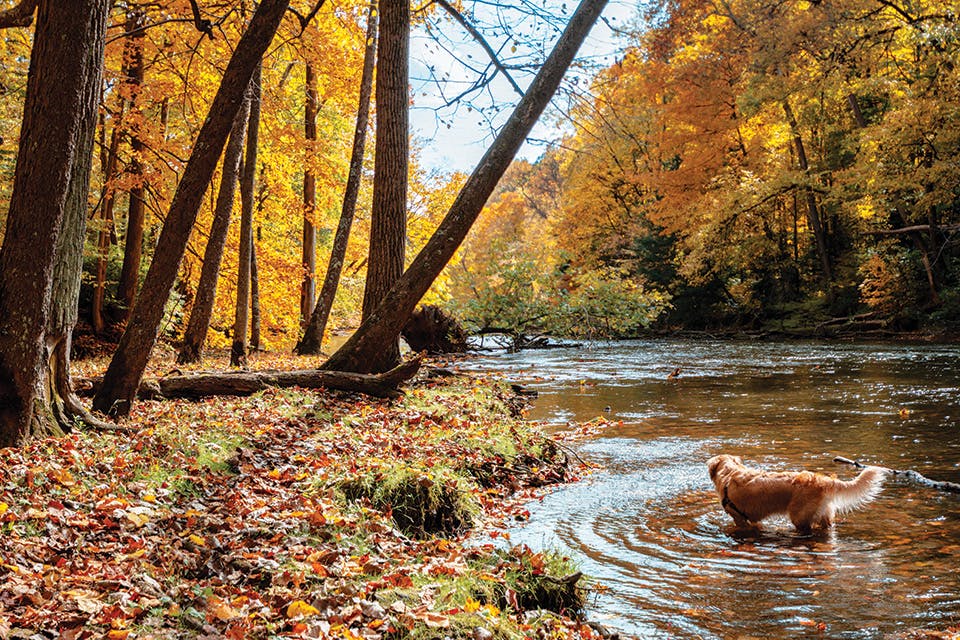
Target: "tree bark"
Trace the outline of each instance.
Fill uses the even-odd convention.
[[[301,355],[320,354],[323,337],[336,294],[344,263],[361,181],[370,103],[372,93],[377,37],[377,19],[376,0],[372,0],[369,8],[365,51],[354,136],[347,182],[343,199],[341,214],[336,231],[326,272],[321,290],[304,333],[294,351]]]
[[[304,128],[306,144],[306,154],[303,185],[303,207],[302,256],[303,278],[301,285],[300,326],[302,331],[306,328],[313,311],[315,291],[316,261],[316,229],[315,225],[316,181],[313,166],[315,159],[315,145],[317,137],[316,120],[318,107],[316,80],[311,63],[307,62],[305,66],[306,80],[305,113]]]
[[[95,332],[100,335],[105,329],[104,309],[106,297],[106,278],[113,223],[113,212],[115,200],[115,188],[112,184],[117,172],[120,132],[125,106],[125,99],[118,97],[114,126],[111,135],[104,171],[104,183],[102,193],[100,211],[100,223],[97,235],[97,260],[91,314],[91,322]]]
[[[376,84],[376,120],[375,160],[369,252],[362,311],[362,318],[368,318],[403,272],[405,255],[408,157],[408,117],[409,105],[408,74],[410,17],[409,0],[383,0],[380,4],[380,35],[378,43]],[[372,371],[382,371],[394,367],[400,360],[399,334],[384,342],[369,364]]]
[[[322,366],[326,370],[372,372],[371,363],[379,363],[377,355],[385,346],[394,343],[418,302],[459,247],[492,191],[557,89],[575,54],[605,6],[608,0],[582,0],[554,48],[507,122],[470,176],[438,228],[401,277],[346,343]]]
[[[260,92],[261,72],[258,64],[251,79],[250,92],[250,110],[247,128],[246,153],[241,176],[241,214],[235,318],[234,322],[230,364],[236,367],[247,367],[248,335],[250,308],[251,262],[253,247],[253,220],[260,113]]]
[[[90,159],[93,137],[102,71],[108,0],[78,0],[67,4],[45,0],[39,3],[13,187],[6,223],[5,240],[0,251],[0,446],[20,445],[31,437],[60,433],[50,394],[56,378],[51,370],[51,344],[70,337],[48,332],[48,326],[63,327],[75,318],[75,305],[67,300],[79,286],[80,268],[65,268],[79,261],[76,242],[60,244],[69,195],[88,192]],[[55,264],[63,262],[62,281],[57,293],[59,305],[52,307]],[[75,214],[85,219],[85,207]]]
[[[251,351],[256,352],[261,350],[261,317],[260,294],[258,260],[257,249],[260,239],[260,228],[258,227],[256,233],[254,233],[251,244],[250,279],[250,296],[251,300],[250,309],[250,336],[249,347]],[[258,206],[258,213],[262,210]]]
[[[237,115],[233,125],[224,155],[221,177],[213,219],[204,255],[200,278],[177,362],[183,364],[200,362],[214,306],[221,265],[235,199],[249,111],[249,102],[245,101]]]
[[[128,169],[129,173],[137,177],[137,182],[129,191],[129,198],[124,245],[124,256],[118,286],[118,298],[123,304],[122,319],[126,321],[133,306],[138,288],[145,220],[145,191],[143,183],[143,167],[141,163],[141,154],[146,150],[140,135],[140,119],[136,119],[130,129],[130,143],[132,154]],[[143,45],[143,27],[145,23],[145,11],[139,7],[132,7],[127,15],[126,30],[131,42],[127,81],[131,88],[131,114],[136,109],[144,78]]]
[[[829,284],[833,280],[831,264],[827,247],[826,236],[819,213],[815,195],[809,187],[804,187],[802,191],[806,202],[809,222],[813,232],[823,275],[825,282]],[[796,118],[788,101],[784,99],[782,106],[792,133],[794,145],[798,158],[798,166],[805,174],[809,174],[809,166],[804,145]]]
[[[94,398],[94,408],[110,415],[128,415],[157,336],[165,305],[176,279],[182,257],[205,192],[255,69],[271,41],[288,6],[290,0],[262,0],[252,18],[249,27],[241,38],[225,71],[223,79],[198,136],[159,238],[154,256],[123,336],[106,373],[104,386]]]

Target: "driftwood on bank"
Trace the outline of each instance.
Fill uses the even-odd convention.
[[[414,376],[421,366],[422,357],[418,356],[384,373],[368,374],[313,369],[305,370],[283,371],[271,370],[263,371],[201,372],[143,380],[138,391],[139,399],[178,398],[195,399],[205,397],[226,395],[247,396],[270,387],[287,387],[320,388],[356,392],[378,397],[395,397],[400,395],[399,386]],[[91,395],[96,392],[101,378],[75,380],[78,394]]]
[[[914,470],[900,470],[881,467],[885,469],[895,476],[905,478],[918,484],[942,491],[956,493],[960,493],[960,483],[956,483],[948,481],[939,481],[928,478]],[[857,461],[840,456],[834,457],[834,462],[849,464],[857,468],[863,468],[865,465]]]

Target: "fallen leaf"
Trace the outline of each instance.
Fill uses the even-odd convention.
[[[297,600],[290,603],[287,608],[286,613],[287,618],[305,617],[319,614],[319,610],[306,602],[301,600]]]

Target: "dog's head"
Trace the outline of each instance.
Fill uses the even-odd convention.
[[[742,466],[742,457],[728,454],[720,454],[709,459],[707,463],[709,474],[711,481],[716,482],[719,471],[726,466],[731,465]]]

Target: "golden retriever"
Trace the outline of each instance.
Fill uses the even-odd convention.
[[[793,472],[773,472],[746,467],[739,456],[723,454],[710,458],[707,463],[710,477],[714,483],[724,509],[733,519],[737,527],[753,527],[766,518],[776,515],[787,515],[798,532],[809,533],[815,529],[825,529],[831,527],[837,514],[853,510],[872,500],[880,491],[883,480],[888,470],[881,467],[867,466],[854,480],[844,481],[822,474],[807,471]]]

